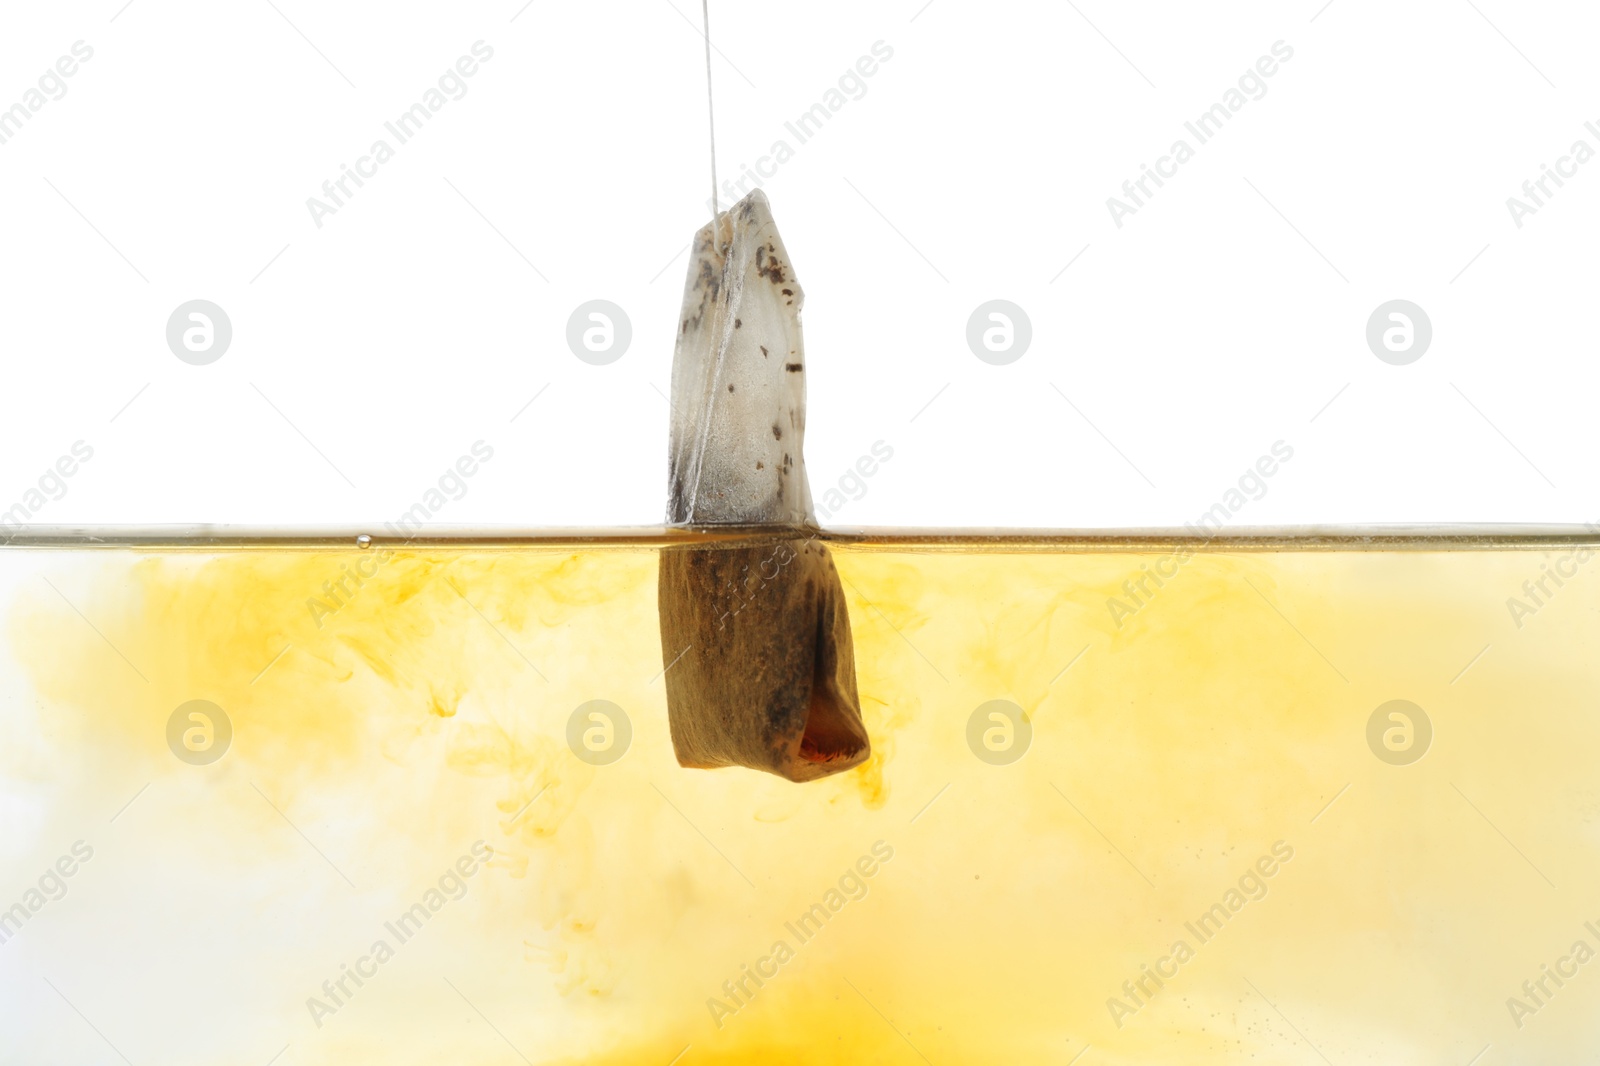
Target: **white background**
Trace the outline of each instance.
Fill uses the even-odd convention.
[[[1566,151],[1600,112],[1593,52],[1600,12],[1579,3],[1347,0],[1199,5],[895,0],[778,5],[716,1],[711,5],[720,169],[732,177],[784,138],[796,152],[764,185],[807,295],[810,479],[818,496],[879,439],[895,453],[831,525],[1122,527],[1182,525],[1210,506],[1278,439],[1295,452],[1237,523],[1574,522],[1600,518],[1592,470],[1594,244],[1600,161],[1585,167],[1518,229],[1505,201]],[[32,520],[43,524],[204,522],[366,528],[398,515],[480,438],[495,454],[437,520],[496,528],[658,524],[664,508],[669,372],[688,244],[709,195],[703,48],[693,0],[440,4],[102,0],[78,4],[8,4],[0,46],[0,108],[16,103],[80,39],[95,55],[0,151],[1,511],[81,438],[95,455]],[[305,203],[358,155],[481,39],[495,57],[320,230]],[[1105,201],[1158,156],[1280,39],[1294,58],[1134,216],[1114,225]],[[188,366],[166,347],[165,322],[179,304],[200,297],[222,305],[234,325],[232,347],[213,365]],[[1395,297],[1416,301],[1432,318],[1432,347],[1408,367],[1379,362],[1364,341],[1371,311]],[[564,330],[575,306],[599,297],[626,308],[634,340],[618,362],[594,367],[573,357]],[[1015,364],[981,363],[964,338],[973,308],[1000,297],[1027,310],[1034,340]],[[894,54],[808,144],[785,130],[881,40]]]

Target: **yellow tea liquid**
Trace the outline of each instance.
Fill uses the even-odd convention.
[[[896,538],[831,544],[848,602],[871,759],[853,771],[800,786],[747,769],[682,770],[669,739],[656,589],[659,537],[399,546],[277,542],[0,551],[0,1063],[668,1064],[1564,1063],[1600,1054],[1600,592],[1591,545],[1568,539],[1278,543]]]

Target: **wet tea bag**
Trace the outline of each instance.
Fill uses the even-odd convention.
[[[679,527],[746,527],[749,535],[723,543],[667,548],[661,555],[658,594],[670,727],[678,762],[687,767],[748,766],[800,782],[857,766],[871,754],[856,690],[852,640],[840,580],[826,545],[817,537],[802,452],[805,413],[804,354],[799,316],[803,298],[763,193],[757,190],[697,234],[679,322],[673,371],[667,521]]]

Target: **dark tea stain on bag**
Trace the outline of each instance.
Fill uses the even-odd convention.
[[[870,743],[861,717],[849,620],[839,577],[825,544],[810,538],[782,538],[735,546],[671,547],[661,553],[658,595],[664,662],[675,662],[665,675],[671,736],[680,766],[706,768],[740,765],[766,771],[800,783],[855,767],[870,756]]]

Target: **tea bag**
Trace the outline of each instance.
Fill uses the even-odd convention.
[[[756,191],[698,233],[689,271],[674,356],[667,520],[673,526],[747,527],[749,535],[723,543],[668,548],[661,553],[658,595],[670,728],[678,762],[685,767],[747,766],[798,781],[810,780],[856,766],[871,754],[860,712],[849,623],[840,580],[825,544],[814,536],[815,522],[803,459],[804,355],[799,316],[803,298],[763,193]]]

